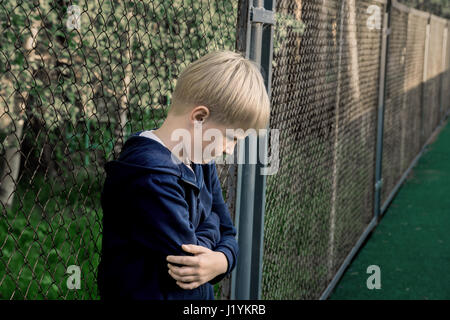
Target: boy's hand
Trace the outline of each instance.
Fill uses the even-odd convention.
[[[190,244],[189,245],[183,244],[182,249],[195,255],[193,256],[167,256],[167,261],[184,265],[181,268],[168,263],[169,273],[176,281],[177,285],[184,289],[193,289],[209,281],[218,275],[226,272],[228,265],[228,261],[225,255],[221,252],[217,251],[213,251],[208,248],[201,246]]]

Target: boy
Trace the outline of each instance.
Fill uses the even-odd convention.
[[[221,280],[235,268],[238,254],[238,245],[235,238],[236,231],[223,198],[214,159],[225,154],[232,154],[237,140],[245,138],[244,134],[238,133],[230,137],[228,129],[241,129],[241,131],[265,129],[269,121],[270,103],[261,73],[255,63],[232,51],[221,50],[209,53],[188,66],[179,76],[173,95],[172,105],[167,117],[161,127],[135,133],[125,142],[118,160],[107,162],[105,168],[107,174],[101,197],[103,213],[103,232],[101,260],[98,269],[98,285],[101,298],[156,299],[166,300],[177,299],[214,299],[213,285]],[[199,130],[209,132],[221,133],[214,138],[214,148],[208,155],[204,137],[198,134]],[[181,144],[173,137],[178,134],[184,135]],[[180,146],[179,153],[174,151]]]

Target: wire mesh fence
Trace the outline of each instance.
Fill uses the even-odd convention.
[[[263,275],[263,298],[268,299],[318,299],[374,217],[375,161],[376,128],[379,86],[382,31],[381,24],[384,18],[387,1],[344,1],[277,1],[277,13],[301,22],[303,26],[300,30],[278,25],[275,42],[272,89],[273,108],[270,127],[280,128],[280,171],[267,179]],[[389,44],[387,54],[386,93],[384,104],[384,117],[382,171],[382,204],[386,204],[389,195],[439,123],[448,113],[448,79],[447,20],[404,6],[393,0],[390,15]],[[431,29],[427,37],[427,23]]]
[[[399,178],[402,174],[403,160],[401,159],[405,152],[403,140],[405,128],[414,126],[411,122],[407,123],[405,117],[406,114],[410,114],[411,110],[404,111],[406,107],[404,87],[405,81],[405,61],[408,30],[408,12],[392,6],[391,15],[391,32],[389,42],[389,49],[387,59],[386,96],[384,116],[383,149],[383,157],[382,168],[383,184],[381,200],[384,203],[389,193],[394,187]],[[420,131],[420,127],[411,129],[414,132]],[[424,65],[422,60],[419,65]]]
[[[270,126],[280,128],[280,168],[278,173],[267,180],[267,201],[264,252],[263,292],[266,299],[314,299],[319,297],[370,220],[373,212],[374,138],[376,134],[376,112],[378,92],[379,57],[381,41],[378,18],[368,24],[369,15],[365,12],[369,6],[376,3],[380,14],[384,7],[373,1],[320,1],[310,2],[278,1],[277,12],[300,20],[305,24],[304,32],[298,33],[288,30],[278,49],[274,51],[274,67],[272,93],[273,113]]]
[[[81,1],[74,6],[71,1],[0,1],[0,205],[0,299],[98,299],[96,277],[101,246],[102,220],[100,193],[104,179],[104,163],[117,157],[125,140],[133,132],[158,127],[166,117],[177,76],[186,65],[213,49],[236,50],[236,27],[242,17],[240,1],[197,0]],[[274,37],[270,128],[279,128],[279,171],[267,177],[262,286],[262,299],[318,299],[373,217],[375,157],[382,35],[386,1],[326,0],[281,0],[276,2],[276,21]],[[394,1],[391,11],[390,44],[388,48],[383,153],[382,203],[386,202],[396,183],[440,122],[450,112],[450,37],[447,20],[402,6]],[[237,167],[228,163],[218,166],[225,200],[234,219]],[[73,265],[81,267],[81,289],[73,290],[67,286],[68,268]],[[230,280],[228,276],[215,287],[216,299],[230,299]]]
[[[101,243],[102,215],[99,198],[104,178],[104,162],[117,158],[124,141],[132,132],[158,127],[166,116],[175,79],[185,66],[207,52],[216,48],[234,49],[237,5],[234,1],[200,1],[196,0],[154,1],[80,1],[74,7],[70,1],[9,1],[0,1],[0,62],[1,76],[0,107],[1,161],[3,170],[1,175],[0,270],[0,298],[5,299],[97,299],[96,275]],[[235,174],[230,164],[219,168],[226,199],[232,213],[234,195],[233,191]],[[72,265],[80,266],[82,283],[80,290],[68,290],[66,270]],[[230,281],[226,278],[216,288],[216,296],[225,298],[229,291],[220,289]]]
[[[447,21],[424,12],[418,11],[394,2],[391,12],[391,19],[392,23],[388,55],[387,92],[385,111],[383,150],[383,174],[382,204],[387,201],[393,189],[439,123],[448,112],[449,99],[443,96],[443,91],[449,91],[443,80],[448,76],[448,63],[447,44],[444,40],[447,36]]]

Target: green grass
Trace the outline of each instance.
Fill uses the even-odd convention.
[[[93,200],[98,200],[99,194],[95,189],[97,185],[86,176],[81,178],[80,174],[75,182],[66,182],[70,187],[64,188],[64,184],[56,182],[55,186],[51,186],[51,182],[40,177],[36,178],[32,183],[19,185],[13,207],[3,214],[0,224],[0,245],[1,249],[0,264],[0,299],[93,299],[97,297],[95,276],[99,258],[99,251],[101,243],[100,231],[101,211],[84,203],[88,197]],[[81,269],[81,288],[77,290],[68,290],[66,283],[69,276],[66,272],[68,265],[78,265]]]
[[[19,185],[13,207],[3,214],[0,220],[0,299],[98,299],[96,277],[97,267],[100,260],[101,240],[101,229],[100,186],[93,178],[79,173],[73,181],[67,176],[65,182],[48,180],[39,175],[28,184],[23,183]],[[65,274],[69,265],[78,265],[81,269],[81,289],[71,290],[67,288],[67,280],[70,274]],[[221,282],[214,285],[216,299],[220,298]],[[21,181],[30,181],[25,176]]]

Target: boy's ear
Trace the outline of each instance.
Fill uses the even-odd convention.
[[[201,122],[205,120],[209,115],[209,109],[205,106],[196,106],[192,111],[191,116],[194,121],[198,121]]]

